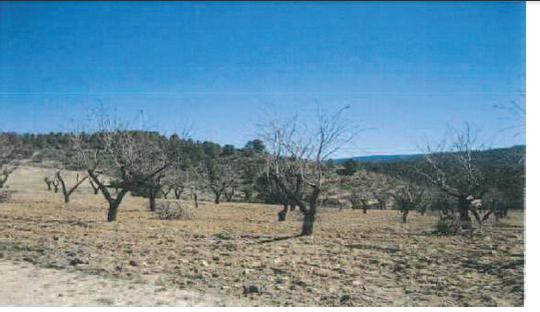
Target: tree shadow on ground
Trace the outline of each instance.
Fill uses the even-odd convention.
[[[287,240],[296,238],[303,237],[299,234],[295,234],[297,235],[292,235],[277,237],[260,241],[256,242],[258,244],[264,244],[274,242]]]

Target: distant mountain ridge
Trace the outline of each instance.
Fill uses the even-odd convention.
[[[425,154],[398,154],[394,155],[381,155],[359,156],[349,158],[345,158],[335,159],[333,161],[338,164],[341,164],[349,160],[353,160],[359,163],[385,163],[405,161],[418,159],[422,158]],[[498,154],[498,153],[512,150],[521,151],[525,151],[525,145],[516,145],[516,146],[501,148],[494,148],[486,150],[478,151],[484,153],[493,153]]]
[[[420,158],[424,155],[422,154],[398,154],[394,155],[377,155],[363,156],[359,156],[348,158],[333,159],[335,163],[340,164],[345,162],[349,160],[353,160],[360,163],[381,162],[392,162],[410,160]]]

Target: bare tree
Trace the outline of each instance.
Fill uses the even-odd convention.
[[[58,179],[57,180],[56,175],[53,180],[52,179],[51,183],[54,189],[54,193],[57,193],[59,190],[60,183]]]
[[[385,198],[384,195],[382,195],[376,192],[373,192],[373,195],[374,197],[377,201],[377,209],[384,210],[386,210],[387,209],[386,205],[387,203]]]
[[[221,196],[227,192],[231,192],[238,185],[240,178],[238,171],[235,165],[236,159],[229,157],[216,158],[218,159],[210,158],[206,159],[201,167],[201,175],[206,186],[214,195],[214,200],[215,204],[219,204],[221,200]]]
[[[240,174],[240,183],[239,190],[243,195],[244,201],[251,202],[255,194],[255,190],[257,186],[257,180],[261,175],[265,167],[264,144],[259,140],[256,140],[248,142],[247,147],[246,155],[240,158],[238,162]],[[252,147],[257,146],[259,147]]]
[[[71,187],[68,187],[61,174],[62,170],[58,170],[56,173],[56,177],[60,183],[60,185],[61,185],[65,203],[69,203],[70,199],[70,197],[81,184],[87,179],[88,179],[88,175],[84,176],[85,177],[80,178],[79,173],[76,174],[76,180],[75,184]]]
[[[162,191],[164,197],[166,198],[171,193],[173,193],[174,198],[178,200],[184,192],[188,187],[190,183],[190,176],[191,178],[190,172],[186,169],[181,168],[177,167],[175,168],[171,168],[167,171],[166,176],[164,183],[164,187]]]
[[[350,196],[351,208],[354,210],[358,209],[362,209],[364,214],[367,214],[367,210],[369,209],[369,203],[367,199],[361,195],[359,191],[357,189],[353,189]]]
[[[173,191],[173,186],[170,185],[165,182],[164,181],[164,185],[161,191],[161,193],[164,199],[168,199],[169,194]]]
[[[102,194],[109,204],[107,218],[109,222],[116,220],[118,209],[125,195],[132,190],[139,190],[145,187],[166,169],[170,164],[156,141],[150,139],[151,133],[139,131],[127,131],[125,127],[116,121],[110,119],[105,113],[97,114],[97,129],[94,134],[98,143],[92,147],[79,136],[75,136],[74,146],[77,150],[78,160],[86,169],[90,178],[99,188]],[[110,191],[111,187],[118,190],[114,196]],[[108,182],[103,178],[102,173],[110,177]]]
[[[318,211],[318,200],[325,182],[326,162],[328,158],[351,141],[353,137],[352,129],[343,117],[343,112],[349,107],[345,107],[332,115],[318,114],[318,123],[315,128],[305,127],[301,128],[297,117],[283,123],[272,121],[263,128],[263,136],[270,150],[268,157],[267,172],[269,178],[273,180],[279,189],[299,208],[303,215],[302,236],[308,236],[313,234],[314,226]]]
[[[187,182],[186,186],[188,189],[194,201],[195,208],[199,208],[198,193],[204,186],[204,171],[201,164],[197,164],[187,168],[185,177]]]
[[[50,191],[52,190],[51,186],[53,181],[48,177],[46,177],[45,176],[44,181],[47,186],[47,190]]]
[[[289,198],[286,193],[282,191],[268,173],[264,173],[258,178],[257,185],[257,189],[260,195],[266,203],[279,204],[283,205],[283,209],[278,212],[278,222],[286,221],[287,216],[289,211],[294,210],[294,205]],[[294,192],[300,192],[300,189],[295,189]],[[299,184],[294,186],[300,187],[303,185]]]
[[[402,215],[402,222],[405,223],[407,222],[407,217],[410,211],[414,210],[423,211],[423,207],[425,204],[423,200],[424,196],[425,188],[414,183],[410,181],[403,181],[401,186],[397,187],[397,188],[394,192],[390,194],[394,199]]]
[[[476,199],[481,199],[488,189],[484,173],[480,165],[477,152],[482,148],[477,142],[477,135],[467,123],[462,131],[454,130],[452,141],[449,145],[444,140],[435,150],[428,145],[425,157],[425,163],[417,167],[417,172],[431,184],[448,195],[457,199],[459,218],[462,228],[471,228],[471,220],[468,212],[472,212],[478,222],[481,223],[482,218],[476,209],[471,209],[471,202]]]

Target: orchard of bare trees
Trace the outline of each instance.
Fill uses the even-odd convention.
[[[442,142],[434,146],[428,144],[422,157],[394,163],[355,163],[352,159],[337,165],[331,158],[348,145],[358,134],[357,128],[346,118],[348,107],[324,115],[321,111],[313,121],[298,115],[289,119],[274,119],[260,126],[261,138],[250,141],[241,150],[228,145],[222,147],[215,143],[194,141],[187,136],[181,137],[175,134],[168,138],[156,132],[129,129],[126,125],[104,113],[94,114],[87,132],[81,131],[62,135],[20,136],[13,134],[2,134],[0,148],[0,188],[4,187],[9,177],[17,167],[17,159],[31,158],[47,156],[59,164],[53,174],[42,178],[47,191],[61,194],[66,205],[82,184],[90,186],[93,194],[103,197],[107,204],[107,221],[115,222],[126,194],[148,198],[148,210],[154,212],[160,200],[191,201],[198,208],[200,199],[212,201],[216,206],[225,201],[258,202],[281,205],[276,219],[281,222],[293,222],[286,216],[294,210],[302,215],[301,237],[314,234],[320,209],[332,201],[335,207],[350,207],[368,215],[370,210],[393,209],[399,212],[402,223],[406,223],[413,210],[420,217],[427,213],[438,213],[441,219],[453,224],[457,232],[474,228],[473,218],[479,228],[490,218],[500,219],[506,215],[509,206],[518,209],[523,204],[524,176],[523,159],[525,153],[518,148],[507,151],[485,150],[471,126],[466,125],[461,129],[453,129]],[[42,145],[49,141],[61,148],[51,153],[41,149],[28,154],[38,142]],[[76,170],[75,179],[65,177],[71,170]]]

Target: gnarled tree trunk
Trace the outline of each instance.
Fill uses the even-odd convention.
[[[182,194],[184,190],[184,187],[178,186],[174,188],[174,193],[175,199],[179,200],[180,199]]]
[[[96,195],[97,195],[99,191],[99,187],[95,184],[94,183],[90,178],[89,181],[89,182],[93,190],[95,196]]]
[[[77,180],[76,184],[72,187],[68,189],[68,188],[60,173],[60,171],[56,172],[56,176],[61,185],[65,203],[69,203],[71,194],[89,177],[87,176],[86,176],[79,180],[79,174],[77,174]]]
[[[198,196],[196,192],[193,192],[193,196],[195,207],[196,208],[200,207],[199,206],[198,201]]]
[[[284,203],[286,204],[283,204],[283,210],[281,210],[278,214],[278,221],[286,221],[287,214],[289,210],[289,206],[288,203]]]
[[[98,186],[105,199],[106,199],[109,205],[107,216],[107,221],[112,222],[116,220],[117,215],[119,206],[123,198],[128,192],[129,190],[124,188],[120,189],[116,187],[117,191],[116,197],[113,197],[107,188],[107,186],[99,180],[98,176],[93,170],[89,169],[88,172],[89,176]]]
[[[44,178],[44,182],[45,182],[47,186],[47,190],[50,191],[52,190],[51,186],[52,182],[48,177],[46,177]]]
[[[123,189],[122,189],[115,198],[110,197],[110,199],[108,199],[109,207],[107,217],[107,221],[110,222],[116,221],[119,206],[123,198],[128,191],[129,190]]]
[[[471,220],[469,214],[469,208],[470,202],[468,201],[466,196],[459,196],[458,199],[458,210],[460,218],[460,221],[462,228],[466,229],[471,228]]]
[[[215,198],[214,201],[215,204],[220,204],[220,200],[222,193],[221,191],[214,191]]]
[[[402,213],[402,223],[407,223],[407,219],[409,212],[409,210],[403,210]]]
[[[162,188],[161,185],[157,185],[155,186],[150,188],[148,196],[149,200],[149,208],[152,212],[156,211],[156,200],[158,196],[158,195],[161,191]]]
[[[305,213],[304,213],[302,229],[300,236],[309,236],[313,234],[315,221],[316,217],[316,210],[312,212],[312,209],[310,209]]]
[[[233,198],[235,193],[235,189],[233,188],[231,188],[231,191],[226,193],[225,194],[227,202],[231,202]]]

